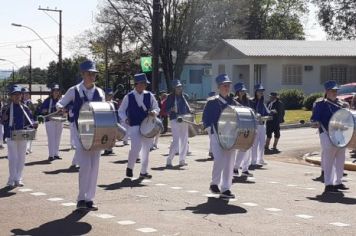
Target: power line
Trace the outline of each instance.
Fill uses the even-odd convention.
[[[4,47],[13,46],[19,44],[23,44],[31,42],[40,41],[42,40],[40,39],[31,39],[33,40],[19,41],[9,42],[5,42],[1,43],[0,41],[0,47]],[[56,36],[51,36],[43,38],[44,39],[48,39],[55,38],[56,40],[57,36],[57,34]],[[2,45],[3,44],[5,45]]]

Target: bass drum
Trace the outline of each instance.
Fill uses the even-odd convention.
[[[238,149],[242,151],[247,151],[253,144],[255,138],[256,132],[257,123],[255,115],[252,109],[247,107],[235,106],[227,106],[222,112],[218,121],[218,137],[219,143],[222,148],[227,150],[234,149]]]
[[[340,109],[334,113],[331,118],[329,122],[328,132],[330,140],[333,145],[337,147],[342,148],[346,147],[354,149],[356,148],[356,131],[355,133],[356,125],[356,111],[351,110],[347,109]]]
[[[161,120],[155,116],[147,116],[141,123],[139,128],[141,135],[147,138],[152,138],[156,136],[157,134],[162,132],[163,130],[163,125]]]
[[[117,119],[114,107],[111,102],[89,102],[83,104],[81,109],[79,113],[78,124],[78,128],[79,138],[83,148],[86,150],[98,150],[109,149],[114,146],[116,141],[116,137],[122,137],[117,133],[121,130],[120,132],[127,132],[124,130],[118,128]]]

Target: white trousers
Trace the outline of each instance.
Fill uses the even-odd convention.
[[[76,148],[74,156],[76,157],[80,167],[79,172],[79,192],[77,200],[93,201],[95,197],[97,181],[98,176],[99,164],[101,150],[89,151],[84,150],[80,142],[78,134],[74,136]]]
[[[32,150],[32,140],[28,140],[26,143],[26,151],[30,152],[31,154]]]
[[[82,146],[80,142],[79,137],[78,131],[74,122],[73,122],[71,123],[70,124],[70,130],[71,138],[73,138],[73,143],[72,145],[77,149],[78,146],[82,148]],[[74,155],[72,161],[72,165],[77,166],[79,166],[78,153],[79,152],[74,152]]]
[[[167,159],[167,164],[171,164],[177,150],[179,150],[179,161],[181,162],[185,162],[186,157],[188,149],[188,124],[185,122],[177,122],[175,118],[174,120],[171,120],[172,137],[173,139],[170,148],[169,155]]]
[[[50,121],[46,121],[48,122],[45,122],[46,127],[46,131],[48,139],[48,145],[49,155],[50,157],[59,156],[59,148],[60,142],[63,126],[62,122]]]
[[[132,126],[130,127],[129,128],[129,135],[131,139],[131,144],[128,159],[128,165],[127,167],[133,170],[137,159],[140,157],[141,159],[141,174],[146,174],[148,170],[149,154],[149,152],[153,142],[153,138],[147,138],[141,135],[139,130],[139,126]]]
[[[129,134],[130,136],[129,131],[130,126],[125,122],[123,122],[125,121],[121,122],[121,125],[125,128],[127,132],[126,132],[125,136],[124,136],[122,141],[123,141],[127,142],[129,138]]]
[[[236,155],[235,163],[234,168],[235,169],[239,169],[240,167],[242,168],[242,172],[244,172],[248,171],[249,166],[251,161],[251,152],[252,152],[251,148],[246,151],[237,150]]]
[[[257,125],[257,130],[256,135],[252,148],[251,164],[263,164],[264,162],[264,149],[266,138],[266,129],[264,125]]]
[[[71,147],[75,147],[74,148],[76,147],[75,141],[75,137],[77,134],[78,136],[76,127],[75,122],[70,122],[70,126],[69,124],[70,130],[70,141]]]
[[[25,140],[21,140],[15,141],[8,138],[7,141],[8,152],[9,170],[9,175],[8,184],[13,185],[14,185],[15,181],[22,181],[22,174],[24,166],[26,153],[26,145],[27,141]]]
[[[235,159],[236,151],[235,149],[229,150],[225,150],[220,147],[217,136],[215,133],[211,135],[211,141],[212,139],[211,146],[214,157],[214,160],[212,174],[212,180],[211,185],[217,185],[221,187],[221,191],[223,192],[227,190],[230,190],[232,183],[234,163]]]
[[[327,185],[337,185],[342,183],[343,172],[344,168],[345,156],[346,148],[338,148],[333,145],[330,140],[327,133],[324,132],[319,135],[320,139],[321,147],[321,158],[322,168],[324,171],[324,183],[327,187]]]
[[[3,124],[0,124],[0,145],[3,145],[3,140],[4,132],[4,128]]]

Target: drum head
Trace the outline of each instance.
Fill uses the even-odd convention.
[[[147,116],[142,122],[140,125],[140,131],[142,135],[146,137],[150,137],[152,136],[151,133],[155,128],[156,126],[156,117],[152,116]]]
[[[350,141],[353,135],[354,129],[354,118],[352,112],[346,109],[341,109],[339,110],[333,114],[330,120],[328,130],[330,139],[333,144],[337,147],[346,147]]]
[[[93,143],[94,139],[94,133],[95,129],[94,122],[94,118],[93,113],[89,104],[90,103],[84,103],[82,107],[79,114],[78,123],[78,128],[79,138],[81,142],[83,147],[85,150],[89,150],[91,147]]]
[[[218,123],[218,134],[219,142],[223,149],[231,149],[234,145],[236,141],[237,135],[237,117],[236,113],[232,107],[228,106],[228,107],[224,109],[220,116]]]

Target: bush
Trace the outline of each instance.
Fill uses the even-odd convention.
[[[303,107],[304,95],[303,91],[296,89],[284,89],[280,91],[279,92],[280,100],[282,101],[286,110],[293,109],[299,109]]]
[[[322,97],[325,95],[322,93],[313,93],[311,94],[307,97],[305,98],[304,102],[304,106],[306,110],[312,110],[313,106],[313,104],[316,100],[317,99]]]

